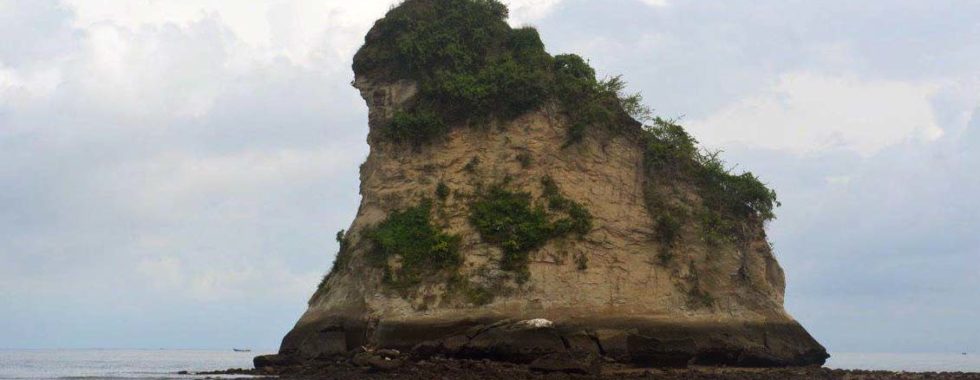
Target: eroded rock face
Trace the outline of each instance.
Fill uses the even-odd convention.
[[[568,122],[557,105],[551,103],[509,121],[494,122],[483,128],[453,127],[443,139],[417,147],[385,140],[378,131],[418,94],[418,84],[410,80],[387,81],[383,78],[358,76],[354,84],[368,105],[371,153],[361,168],[361,203],[356,217],[345,235],[341,260],[309,301],[309,308],[283,340],[279,358],[262,358],[262,363],[291,362],[345,355],[362,346],[396,349],[421,357],[436,355],[496,359],[538,364],[543,368],[569,367],[588,372],[593,364],[568,364],[567,357],[603,358],[646,365],[683,366],[688,364],[770,366],[822,364],[827,357],[826,350],[783,310],[784,276],[765,237],[762,223],[755,223],[741,243],[712,244],[699,237],[696,226],[683,226],[669,260],[664,260],[645,192],[652,181],[670,182],[671,178],[651,178],[644,169],[643,146],[629,135],[592,131],[576,144],[567,145]],[[588,233],[551,239],[530,252],[525,274],[501,268],[501,246],[486,242],[471,221],[473,201],[494,184],[527,193],[537,202],[544,202],[543,178],[550,178],[564,197],[585,207],[592,216]],[[385,267],[368,259],[374,247],[369,232],[395,211],[414,207],[427,199],[433,202],[432,219],[437,228],[459,237],[460,264],[449,272],[431,275],[407,289],[392,287],[388,279],[390,268],[400,265],[396,258]],[[677,198],[697,197],[680,187],[675,192]]]

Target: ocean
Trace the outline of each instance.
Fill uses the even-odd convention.
[[[234,368],[251,368],[253,356],[274,351],[270,350],[242,353],[232,351],[176,350],[0,350],[0,379],[59,379],[63,380],[106,379],[120,380],[131,379],[189,379],[195,376],[177,375],[179,371],[204,371]],[[980,354],[943,353],[916,354],[869,353],[834,353],[827,364],[829,368],[907,371],[980,372]]]
[[[194,376],[178,375],[179,371],[211,371],[232,368],[252,368],[252,358],[257,355],[276,352],[272,349],[267,352],[235,352],[230,349],[218,351],[206,350],[116,350],[87,349],[83,350],[0,350],[0,379],[60,379],[64,380],[103,379],[123,380],[128,379],[190,379]]]

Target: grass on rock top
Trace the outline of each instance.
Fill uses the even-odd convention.
[[[485,125],[493,119],[508,120],[540,107],[551,99],[558,99],[574,122],[573,138],[580,138],[584,128],[597,124],[613,124],[626,115],[617,107],[615,94],[603,90],[603,83],[596,80],[595,72],[582,58],[575,55],[562,55],[554,57],[547,53],[537,31],[532,27],[512,28],[505,22],[508,15],[507,7],[495,0],[408,0],[392,10],[374,26],[366,38],[364,46],[356,54],[353,67],[356,75],[378,76],[387,80],[410,79],[419,84],[419,93],[407,108],[398,112],[390,122],[382,128],[382,137],[395,142],[422,145],[443,137],[450,126],[465,125]]]

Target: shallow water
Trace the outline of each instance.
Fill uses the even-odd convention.
[[[64,380],[81,379],[188,379],[194,376],[176,375],[180,371],[205,371],[232,368],[251,368],[253,356],[269,352],[261,351],[242,353],[230,351],[176,350],[0,350],[0,379],[60,379]],[[949,371],[980,372],[980,354],[941,353],[918,354],[868,353],[834,353],[826,366],[831,368],[903,371]]]
[[[181,350],[0,350],[0,379],[142,379],[189,379],[193,376],[177,375],[178,371],[207,371],[231,368],[252,368],[252,357],[265,352],[234,352],[230,349],[225,351]]]
[[[953,353],[833,353],[826,364],[829,368],[901,371],[914,372],[980,372],[980,353],[969,354]]]

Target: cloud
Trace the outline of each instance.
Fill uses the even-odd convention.
[[[26,103],[46,98],[52,94],[62,79],[59,71],[50,69],[17,70],[10,68],[0,66],[0,99],[6,107],[20,106]]]
[[[256,1],[246,2],[223,0],[188,1],[143,1],[139,2],[112,0],[94,1],[65,0],[77,16],[73,22],[76,27],[86,29],[101,24],[109,24],[131,30],[169,26],[181,27],[208,19],[218,20],[240,43],[236,48],[240,56],[252,59],[268,59],[286,58],[298,64],[323,66],[323,60],[334,60],[338,67],[346,66],[349,53],[358,46],[368,28],[396,2],[392,0],[371,0],[355,2],[303,0],[286,2],[274,1]]]
[[[863,81],[849,76],[833,76],[803,72],[782,74],[773,85],[761,93],[738,100],[703,119],[689,121],[689,126],[707,143],[716,147],[734,143],[762,148],[788,151],[796,153],[812,153],[825,150],[842,149],[854,151],[864,155],[871,155],[889,146],[911,140],[934,141],[943,135],[943,130],[938,125],[930,102],[932,97],[938,90],[938,85],[931,83],[913,83],[898,81]]]
[[[150,282],[155,289],[167,290],[180,285],[184,280],[180,259],[175,257],[160,257],[158,258],[145,258],[140,261],[136,268],[139,274]]]
[[[17,36],[0,43],[0,273],[0,343],[10,347],[100,346],[129,347],[274,347],[293,323],[336,252],[335,231],[348,226],[356,212],[358,165],[366,155],[366,107],[350,83],[350,59],[368,29],[394,1],[70,0],[60,1],[0,1],[0,36]],[[734,0],[729,2],[512,0],[512,25],[537,24],[550,51],[580,53],[602,73],[621,74],[665,116],[682,115],[696,137],[725,152],[725,160],[757,174],[777,190],[783,203],[769,231],[788,278],[787,307],[831,350],[976,350],[977,270],[980,243],[974,230],[980,210],[980,115],[980,79],[975,68],[980,56],[973,5],[946,3],[795,2]],[[920,333],[908,334],[908,326],[922,326]]]
[[[190,305],[212,305],[211,319],[244,300],[262,305],[266,338],[283,333],[303,310],[306,299],[330,264],[336,246],[332,234],[348,225],[357,207],[357,166],[366,154],[366,109],[356,91],[350,87],[349,56],[372,21],[387,9],[350,8],[333,3],[306,17],[311,21],[327,12],[330,21],[310,30],[298,23],[295,30],[286,27],[297,3],[269,7],[261,19],[270,25],[266,35],[238,36],[251,28],[249,19],[236,19],[244,3],[138,2],[79,2],[74,5],[40,2],[0,2],[0,19],[24,17],[32,22],[0,23],[4,35],[19,35],[32,42],[0,45],[0,189],[0,292],[6,301],[0,307],[5,323],[23,327],[0,331],[5,346],[111,346],[153,346],[167,335],[179,335],[180,318],[201,319],[185,313]],[[162,335],[148,337],[115,331],[99,321],[135,317],[156,309],[153,319]],[[82,321],[108,333],[91,337],[69,327]],[[43,318],[59,305],[72,319]],[[192,338],[178,346],[199,346],[208,339]]]
[[[182,27],[208,19],[216,19],[242,43],[239,54],[255,59],[272,59],[284,57],[297,64],[322,66],[325,60],[333,61],[339,68],[349,66],[349,56],[359,47],[365,33],[389,8],[397,4],[399,0],[367,0],[355,2],[332,0],[261,1],[209,0],[200,1],[176,0],[127,1],[123,0],[65,0],[75,13],[74,26],[83,29],[106,23],[134,31],[148,27],[157,28],[169,25]],[[511,22],[516,25],[532,22],[547,15],[562,0],[510,0]]]
[[[257,267],[249,263],[232,263],[219,267],[196,267],[185,264],[179,257],[164,256],[143,258],[136,268],[138,273],[151,284],[154,290],[170,297],[175,297],[195,302],[235,302],[273,297],[281,297],[299,300],[307,298],[311,292],[310,284],[318,281],[320,275],[314,272],[299,275],[288,269],[274,263],[270,266]]]
[[[668,5],[668,1],[666,0],[641,0],[643,3],[654,7],[663,7]]]
[[[510,10],[510,23],[515,26],[519,26],[528,23],[541,19],[554,10],[555,7],[560,4],[563,0],[505,0],[504,3],[507,4]]]

